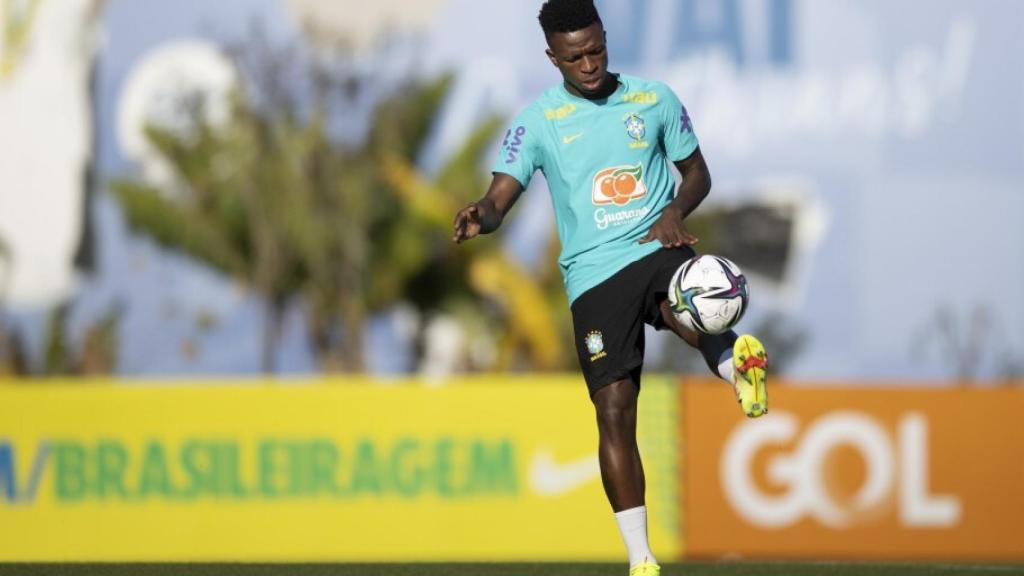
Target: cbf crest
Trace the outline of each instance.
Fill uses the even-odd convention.
[[[644,138],[646,134],[646,124],[644,119],[638,113],[630,113],[625,117],[624,124],[627,135],[634,141],[630,143],[630,148],[644,148],[648,145]]]
[[[627,134],[635,141],[642,141],[646,133],[646,129],[645,122],[639,114],[631,113],[625,118],[625,126]]]
[[[593,362],[607,355],[604,349],[603,337],[601,331],[590,331],[585,338],[585,343],[587,348],[591,355],[590,361]]]

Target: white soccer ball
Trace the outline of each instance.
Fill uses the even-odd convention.
[[[738,323],[747,308],[749,297],[747,282],[739,267],[726,258],[710,255],[703,255],[693,258],[682,264],[672,277],[668,290],[668,296],[673,314],[687,329],[713,335],[726,332]]]

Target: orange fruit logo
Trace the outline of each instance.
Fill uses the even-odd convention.
[[[642,165],[638,164],[634,166],[629,165],[606,168],[599,171],[594,177],[592,195],[592,200],[595,205],[614,204],[620,206],[624,205],[635,199],[646,196],[647,190],[642,180]]]

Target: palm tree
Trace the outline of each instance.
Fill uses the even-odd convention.
[[[366,138],[358,145],[348,147],[331,136],[330,124],[366,80],[346,71],[311,60],[288,64],[291,55],[259,46],[236,59],[241,69],[250,71],[250,81],[231,96],[228,119],[216,126],[205,117],[203,101],[191,100],[191,126],[182,132],[150,125],[146,131],[148,139],[177,176],[178,184],[161,188],[136,179],[118,179],[110,185],[131,227],[166,247],[186,253],[252,289],[265,303],[262,368],[271,372],[285,308],[296,297],[306,306],[310,340],[323,370],[363,370],[362,330],[367,316],[407,299],[424,311],[443,306],[440,302],[468,294],[466,263],[476,252],[451,255],[448,233],[450,211],[444,209],[444,234],[439,233],[440,212],[422,209],[422,200],[410,199],[387,170],[394,165],[413,165],[452,82],[448,75],[428,82],[410,82],[376,105]],[[475,161],[498,128],[495,120],[484,123],[443,172],[439,181],[460,199],[479,193],[482,178]],[[300,69],[305,93],[291,84]],[[444,272],[424,289],[424,280],[440,270]]]

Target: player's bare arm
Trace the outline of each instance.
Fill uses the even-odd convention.
[[[638,241],[644,243],[657,239],[664,247],[676,247],[695,244],[699,239],[686,229],[684,219],[700,204],[710,191],[711,179],[708,168],[699,147],[685,159],[674,162],[682,177],[673,201],[663,209],[661,216],[655,222],[644,237]]]
[[[480,200],[469,204],[458,212],[455,216],[453,241],[458,244],[475,237],[480,234],[488,234],[497,229],[524,189],[517,179],[507,174],[495,173],[487,192]]]

